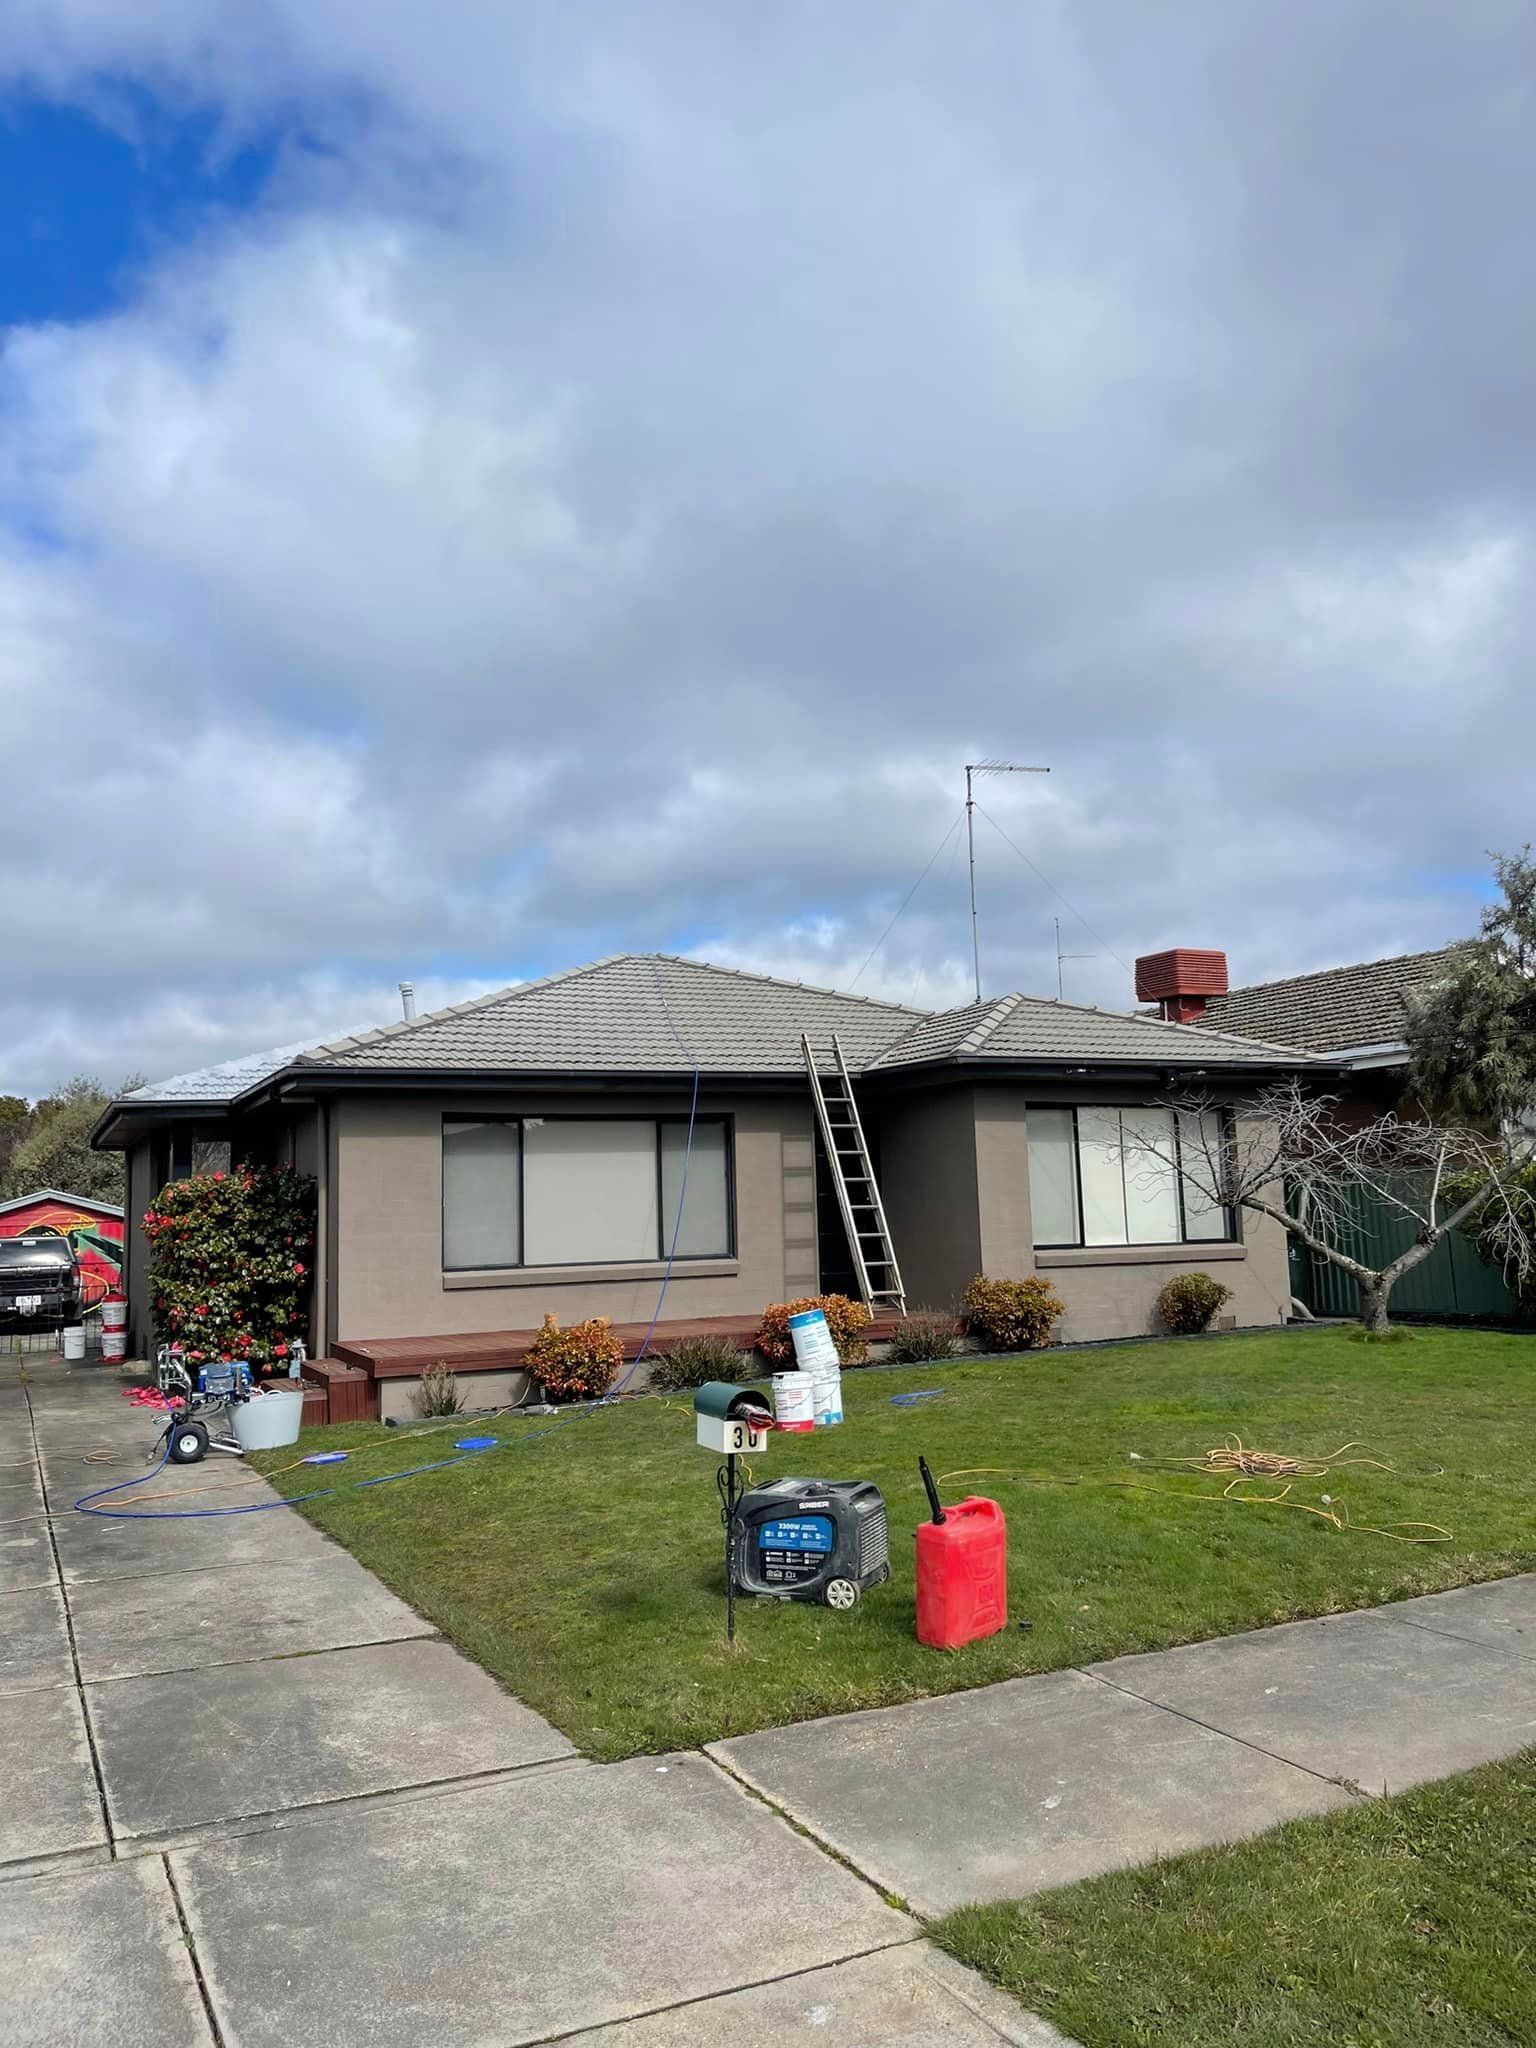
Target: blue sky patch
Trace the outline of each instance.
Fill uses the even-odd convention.
[[[138,88],[113,87],[111,124],[77,107],[10,93],[0,100],[0,325],[84,321],[111,311],[129,295],[139,270],[149,259],[202,230],[212,214],[250,209],[260,198],[276,162],[280,139],[274,132],[235,144],[217,116],[207,111],[175,111]]]

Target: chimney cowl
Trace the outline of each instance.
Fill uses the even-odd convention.
[[[403,980],[399,985],[399,993],[401,998],[403,1018],[406,1022],[416,1021],[416,1009],[414,983]]]
[[[1156,1002],[1165,1021],[1191,1022],[1204,1013],[1209,998],[1228,993],[1228,971],[1225,953],[1218,950],[1176,948],[1136,959],[1135,965],[1135,988],[1138,1001]]]

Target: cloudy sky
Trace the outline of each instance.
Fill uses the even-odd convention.
[[[0,19],[0,892],[0,1087],[34,1092],[78,1069],[156,1074],[397,1014],[401,976],[434,1002],[627,947],[691,952],[934,1004],[969,996],[961,765],[987,755],[1050,764],[1051,775],[985,784],[977,847],[987,988],[1054,992],[1059,917],[1069,997],[1125,1005],[1134,954],[1172,943],[1225,946],[1242,981],[1441,942],[1473,925],[1489,849],[1531,837],[1535,33],[1529,5],[1097,0],[778,0],[568,0],[9,0]],[[868,957],[934,849],[939,856],[883,947]]]

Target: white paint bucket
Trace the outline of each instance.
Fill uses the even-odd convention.
[[[773,1374],[772,1380],[775,1420],[780,1429],[798,1434],[813,1430],[815,1417],[814,1384],[809,1374],[796,1370]]]
[[[124,1299],[108,1296],[103,1302],[101,1308],[101,1318],[103,1331],[124,1330],[126,1326],[127,1310],[127,1303]]]
[[[284,1386],[253,1394],[249,1401],[232,1405],[230,1412],[233,1434],[245,1450],[282,1446],[296,1442],[301,1427],[304,1396],[302,1386]]]
[[[112,1327],[104,1325],[101,1334],[101,1354],[104,1362],[120,1362],[126,1357],[126,1331],[122,1326]]]
[[[797,1366],[812,1377],[814,1419],[817,1426],[835,1426],[843,1421],[839,1357],[824,1312],[818,1308],[789,1317],[789,1328],[795,1348]]]
[[[798,1312],[788,1318],[788,1326],[794,1347],[797,1368],[815,1375],[826,1369],[836,1370],[839,1366],[838,1354],[823,1309]]]
[[[62,1347],[63,1355],[66,1360],[83,1360],[86,1352],[86,1333],[83,1325],[65,1326],[62,1332]]]
[[[814,1376],[813,1387],[815,1422],[817,1427],[837,1426],[843,1422],[840,1367],[834,1365],[829,1369],[823,1368]]]

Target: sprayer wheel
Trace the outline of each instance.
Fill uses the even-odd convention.
[[[851,1609],[857,1604],[861,1596],[861,1590],[856,1581],[838,1577],[829,1581],[824,1591],[825,1604],[833,1609],[844,1611]]]
[[[169,1454],[171,1462],[179,1464],[192,1464],[203,1460],[208,1448],[209,1436],[207,1428],[200,1422],[190,1421],[176,1424],[171,1433]]]

